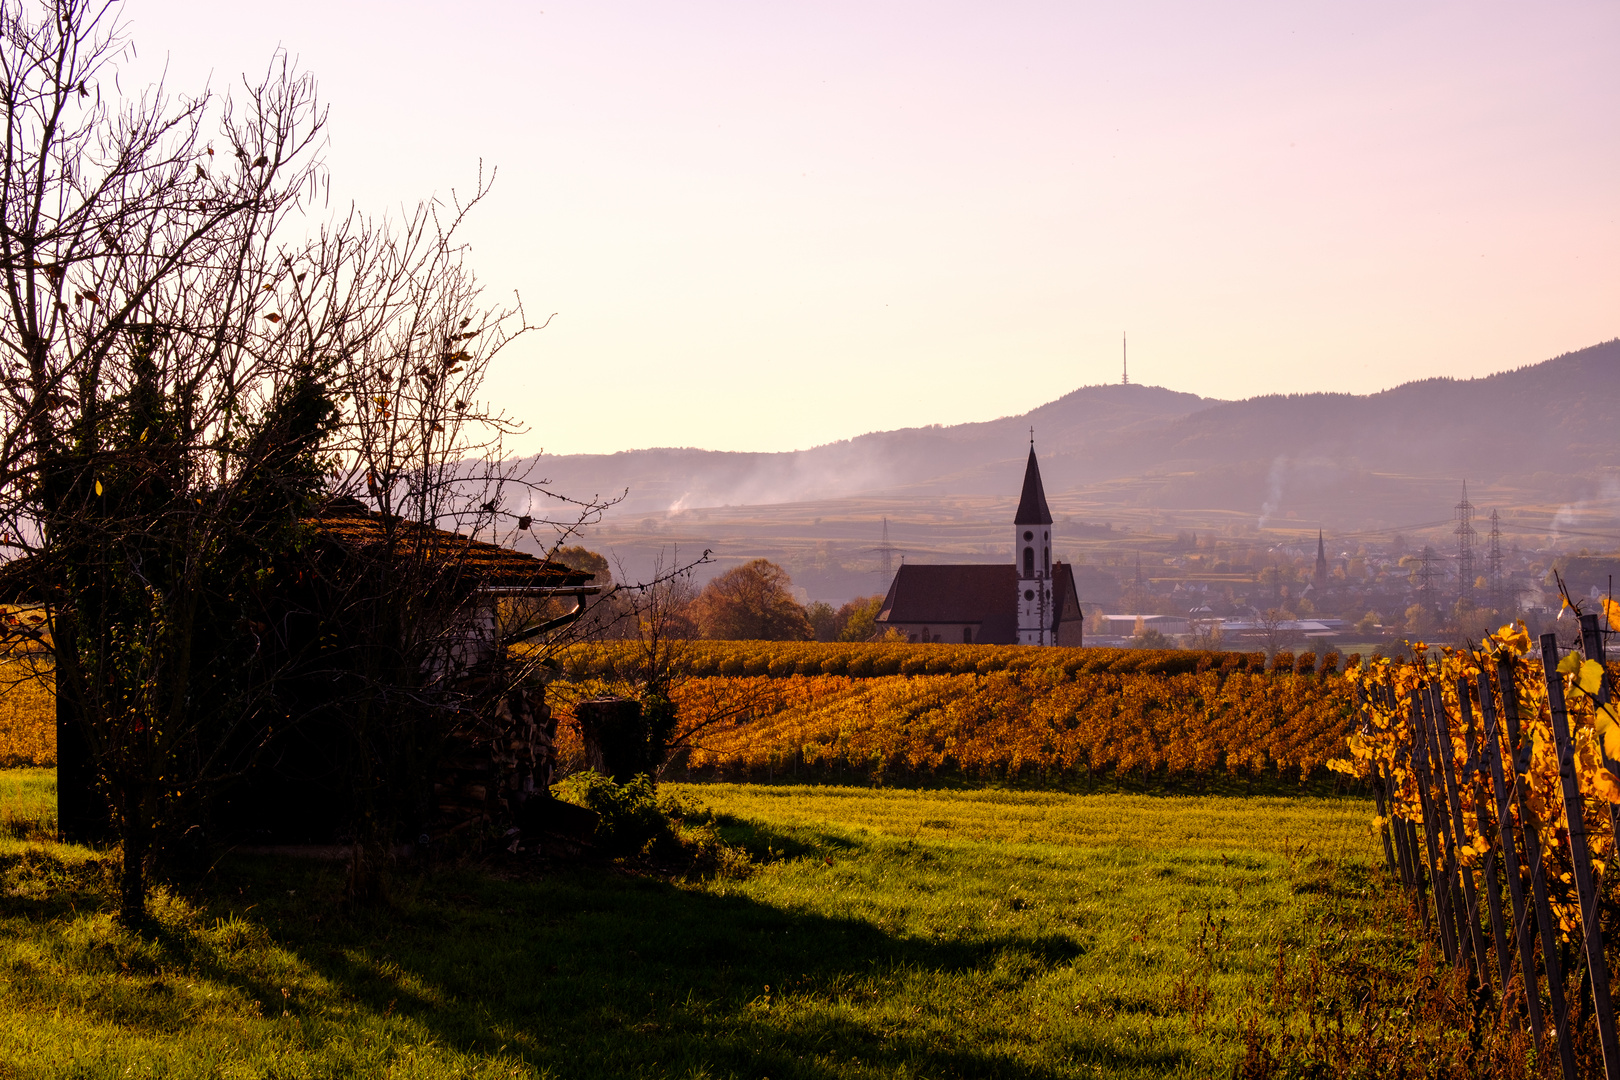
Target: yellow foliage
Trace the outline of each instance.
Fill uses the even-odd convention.
[[[55,766],[56,754],[54,693],[47,673],[37,677],[25,661],[0,659],[0,768]]]

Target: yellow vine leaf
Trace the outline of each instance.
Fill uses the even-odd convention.
[[[1575,674],[1579,669],[1582,662],[1579,654],[1574,653],[1570,653],[1560,660],[1557,669],[1560,674],[1567,675]]]
[[[1597,660],[1585,660],[1580,666],[1577,683],[1580,689],[1589,695],[1596,696],[1602,688],[1605,676],[1604,667]]]
[[[1522,656],[1530,650],[1530,637],[1527,628],[1523,622],[1507,624],[1500,628],[1494,637],[1502,647],[1516,655]]]

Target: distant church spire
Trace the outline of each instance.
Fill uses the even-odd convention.
[[[1015,601],[1018,621],[1018,643],[1029,645],[1056,644],[1056,628],[1051,619],[1053,612],[1052,579],[1052,517],[1045,496],[1031,430],[1031,443],[1018,507],[1014,517],[1014,569],[1017,577]]]
[[[1017,525],[1050,525],[1053,521],[1046,499],[1032,439],[1019,505],[1014,518]]]
[[[1325,552],[1325,546],[1322,531],[1319,529],[1318,550],[1316,558],[1314,577],[1314,583],[1317,589],[1321,590],[1326,588],[1328,579],[1328,567]]]
[[[1126,332],[1122,331],[1122,380],[1121,385],[1130,385],[1128,374],[1128,344]]]

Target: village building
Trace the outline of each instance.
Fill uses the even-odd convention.
[[[1081,646],[1083,620],[1072,566],[1053,560],[1053,520],[1045,496],[1035,451],[1032,442],[1020,498],[1013,522],[1014,559],[1011,564],[902,565],[896,573],[876,620],[879,631],[897,630],[913,642],[934,642]]]

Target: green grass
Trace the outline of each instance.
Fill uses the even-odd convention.
[[[137,936],[112,921],[111,858],[77,847],[0,838],[0,1077],[66,1076],[1049,1077],[1229,1075],[1259,1028],[1275,1041],[1354,1007],[1320,965],[1411,964],[1410,935],[1373,879],[1369,807],[1355,800],[1180,798],[691,785],[678,790],[715,808],[725,834],[754,852],[758,868],[747,878],[675,883],[622,865],[539,868],[517,859],[396,874],[389,907],[345,912],[341,867],[262,858],[226,859],[201,881],[159,893],[152,930]],[[41,807],[40,774],[0,772],[0,799]]]

